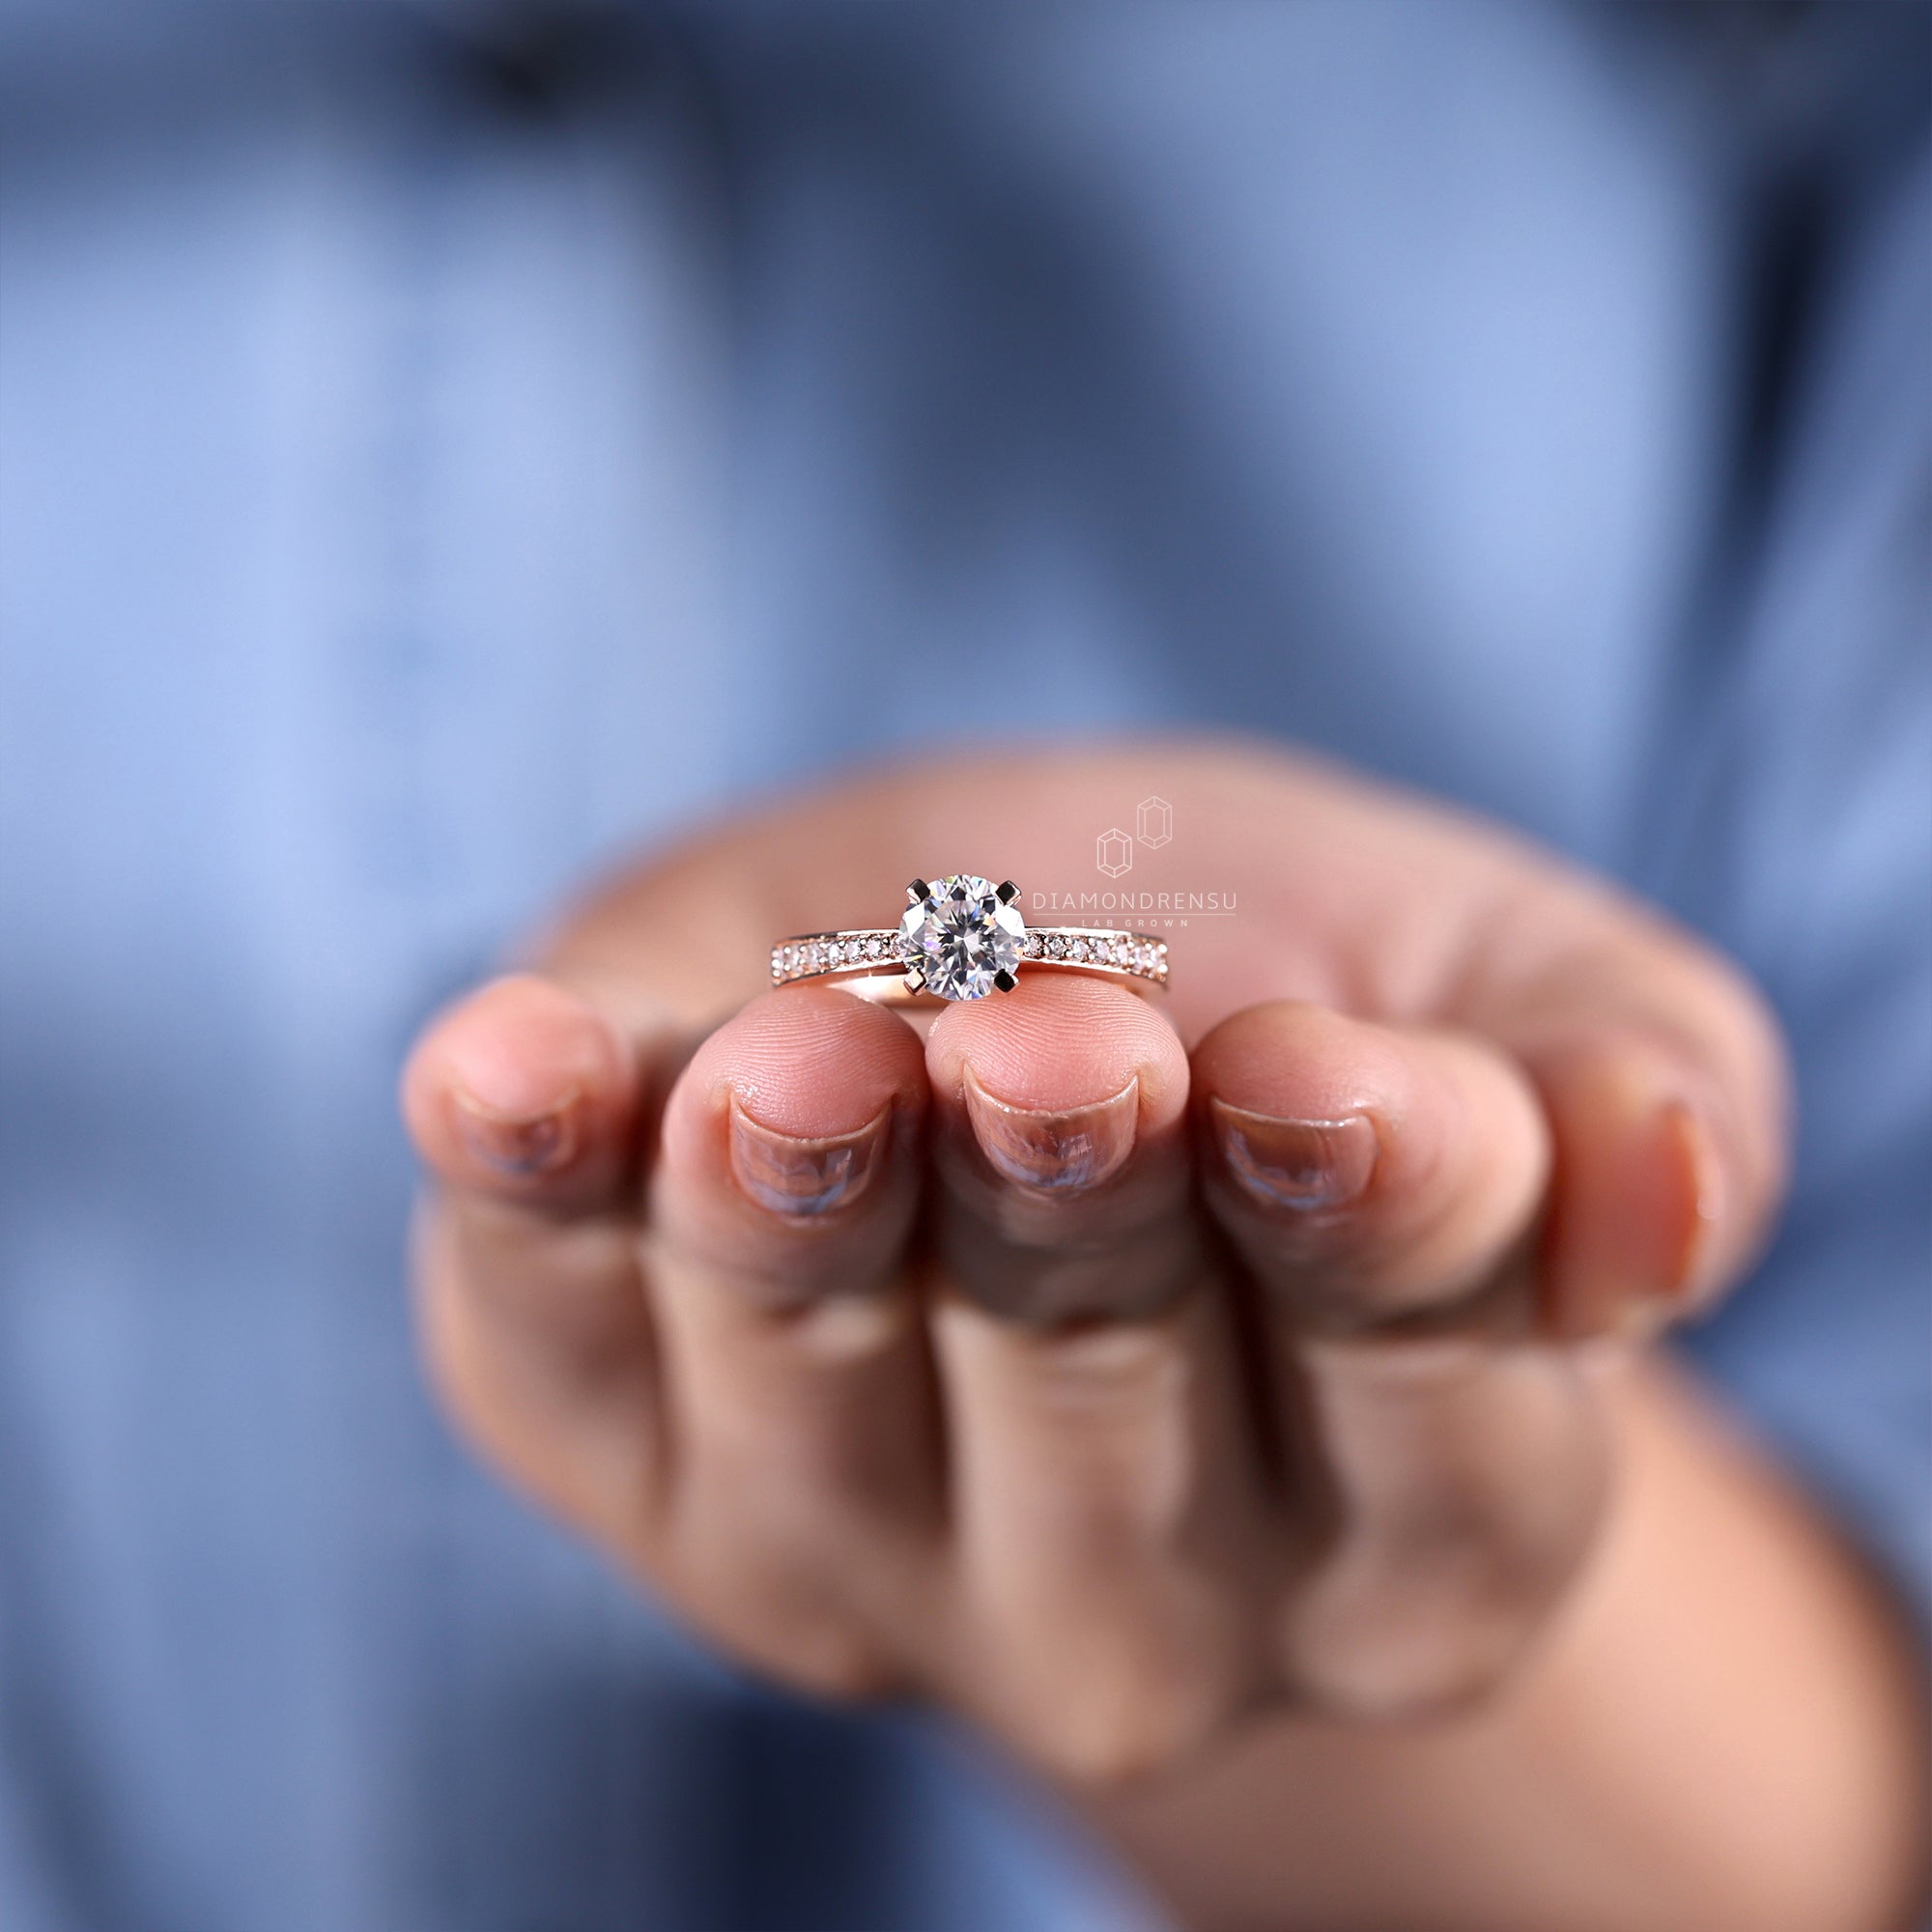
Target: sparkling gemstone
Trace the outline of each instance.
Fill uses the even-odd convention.
[[[996,975],[1012,972],[1021,957],[1026,935],[1024,923],[1015,906],[1002,902],[993,884],[976,875],[950,875],[931,884],[924,898],[907,908],[900,924],[899,954],[923,974],[928,990],[948,1000],[979,999],[995,990]]]

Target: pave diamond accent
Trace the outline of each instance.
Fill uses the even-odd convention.
[[[979,875],[948,875],[928,887],[926,895],[908,907],[901,921],[901,952],[911,966],[923,974],[926,989],[950,1001],[980,999],[993,992],[998,975],[1011,975],[1019,962],[1027,932],[1016,907],[1002,901],[994,885]]]
[[[1070,927],[1026,928],[1015,906],[1001,902],[996,890],[976,875],[953,875],[931,885],[896,928],[799,934],[771,948],[770,964],[773,984],[818,978],[864,976],[912,981],[947,999],[976,999],[999,988],[999,978],[1031,961],[1103,976],[1119,976],[1164,987],[1169,980],[1167,943],[1124,930]]]

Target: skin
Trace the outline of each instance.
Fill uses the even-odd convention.
[[[597,1542],[716,1645],[791,1686],[832,1697],[915,1696],[957,1714],[1072,1792],[1186,1922],[1205,1926],[1871,1932],[1906,1922],[1921,1882],[1924,1752],[1910,1642],[1825,1520],[1650,1342],[1734,1284],[1765,1237],[1784,1179],[1787,1078],[1775,1024],[1736,970],[1655,915],[1492,828],[1318,765],[1236,743],[977,756],[780,803],[640,867],[560,925],[531,971],[480,989],[428,1028],[404,1076],[404,1111],[431,1176],[417,1236],[425,1356],[458,1424],[507,1476]],[[1233,892],[1236,913],[1174,928],[1171,1000],[1050,973],[921,1023],[823,986],[760,991],[768,944],[786,932],[883,923],[919,867],[974,867],[1046,887],[1090,882],[1094,834],[1151,788],[1176,804],[1173,847],[1136,857],[1135,887]]]

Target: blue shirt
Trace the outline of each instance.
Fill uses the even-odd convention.
[[[1932,655],[1926,650],[1932,208],[1925,10],[1847,5],[1759,21],[1740,10],[1370,3],[1184,9],[569,11],[228,0],[127,10],[0,4],[0,1921],[13,1928],[466,1932],[514,1928],[1122,1928],[1158,1918],[1070,1828],[932,1722],[814,1712],[733,1678],[455,1450],[424,1400],[407,1332],[401,1237],[412,1175],[390,1094],[412,1030],[590,870],[732,798],[929,734],[1232,723],[1305,741],[1498,814],[1662,900],[1743,959],[1770,989],[1796,1046],[1803,1125],[1792,1210],[1762,1271],[1689,1345],[1719,1386],[1909,1593],[1923,1591],[1932,1386]]]

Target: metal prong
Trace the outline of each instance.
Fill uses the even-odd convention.
[[[908,970],[903,983],[907,993],[916,994],[924,990],[925,980],[923,970],[915,966]]]
[[[916,878],[906,886],[906,892],[909,904],[918,904],[929,896],[930,887],[924,880]]]
[[[993,976],[993,983],[1002,993],[1013,991],[1017,984],[1016,977],[1009,970],[1002,969]]]
[[[996,895],[1003,903],[1009,903],[1019,895],[1020,890],[1011,879],[1003,882],[996,890]]]

